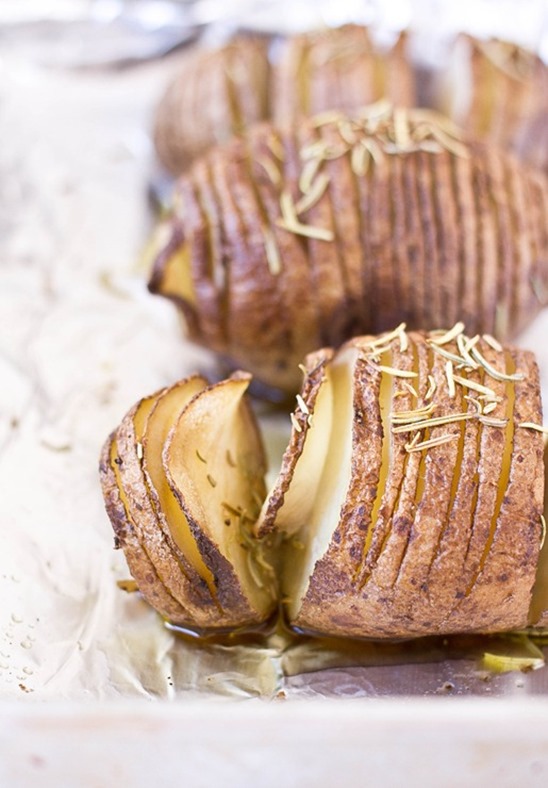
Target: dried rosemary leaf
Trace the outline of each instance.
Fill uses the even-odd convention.
[[[405,425],[400,425],[393,428],[393,433],[397,434],[439,426],[478,418],[478,414],[466,413],[462,413],[458,414],[453,414],[434,418]]]
[[[465,326],[463,322],[457,322],[450,330],[446,332],[439,336],[431,334],[429,334],[429,341],[437,345],[442,345],[446,344],[454,339],[459,335],[463,333]]]
[[[256,158],[257,163],[260,164],[265,171],[269,178],[272,183],[276,186],[280,185],[282,178],[281,174],[277,166],[272,160],[265,157],[260,157],[260,156]]]
[[[443,445],[459,438],[459,434],[452,434],[448,435],[445,435],[430,439],[421,443],[409,444],[405,444],[405,449],[410,453],[418,451],[422,451],[431,448]]]
[[[328,175],[324,173],[320,173],[315,180],[306,194],[296,203],[295,208],[297,215],[305,212],[315,205],[321,198],[325,192],[329,183],[330,179]]]
[[[274,234],[270,228],[262,226],[262,230],[268,267],[270,272],[274,276],[280,275],[282,268],[281,258]]]
[[[541,425],[530,422],[524,422],[519,424],[518,423],[518,427],[528,429],[542,433],[548,435],[548,426]]]
[[[523,381],[525,376],[521,373],[508,374],[496,369],[487,361],[476,347],[472,347],[470,352],[474,358],[485,370],[493,378],[500,381]]]

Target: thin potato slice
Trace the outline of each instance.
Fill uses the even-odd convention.
[[[529,624],[534,627],[538,627],[544,629],[548,629],[548,541],[546,531],[546,527],[548,515],[548,439],[545,440],[545,454],[544,458],[545,468],[545,495],[544,518],[542,522],[543,530],[543,534],[541,540],[542,546],[540,554],[530,610],[529,620]]]
[[[182,412],[172,429],[163,449],[162,462],[169,485],[188,523],[204,561],[213,575],[222,612],[223,626],[235,626],[263,621],[272,612],[274,604],[273,585],[263,545],[252,539],[251,527],[256,519],[266,493],[264,485],[265,463],[261,441],[250,406],[243,398],[251,377],[241,373],[206,389],[195,397]],[[269,577],[264,576],[265,567]]]

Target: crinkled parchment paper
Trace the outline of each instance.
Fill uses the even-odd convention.
[[[146,190],[153,163],[148,132],[153,107],[174,64],[170,60],[109,73],[47,70],[6,59],[0,72],[0,525],[0,699],[40,700],[130,697],[171,698],[178,696],[288,697],[448,693],[547,693],[546,668],[527,675],[511,674],[488,679],[475,669],[483,645],[472,639],[392,646],[317,643],[277,633],[262,642],[201,643],[184,640],[168,631],[138,595],[122,592],[115,583],[129,576],[121,553],[115,550],[98,483],[97,466],[100,445],[128,408],[141,396],[196,370],[214,373],[211,356],[182,341],[179,321],[171,304],[147,294],[140,258],[152,219]],[[537,350],[542,367],[545,402],[548,398],[548,317],[546,312],[520,342]],[[276,456],[288,429],[285,417],[264,414],[268,445]]]

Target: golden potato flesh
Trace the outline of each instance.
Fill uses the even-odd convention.
[[[286,536],[282,586],[289,623],[298,629],[332,635],[377,638],[393,638],[461,632],[494,632],[526,626],[542,535],[543,441],[537,426],[542,423],[538,371],[531,353],[502,347],[489,336],[467,338],[458,324],[452,332],[406,333],[403,327],[386,336],[354,339],[323,364],[320,393],[306,383],[294,419],[295,428],[280,476],[264,506],[258,533],[280,529]],[[300,509],[292,493],[292,478],[296,478]],[[306,496],[306,477],[317,494]],[[322,386],[331,393],[321,399]],[[324,447],[322,463],[316,454]],[[317,448],[307,452],[307,441]]]
[[[174,625],[197,632],[256,626],[265,621],[276,607],[276,588],[266,542],[250,538],[250,527],[264,499],[264,454],[252,412],[244,396],[250,377],[242,374],[213,387],[196,375],[142,400],[130,410],[104,447],[99,470],[108,513],[135,580],[147,601]]]
[[[244,396],[251,377],[242,373],[206,389],[193,400],[180,415],[170,434],[163,451],[163,463],[170,487],[187,519],[199,549],[218,578],[218,597],[220,605],[234,618],[234,625],[263,620],[272,610],[275,587],[273,574],[261,550],[261,543],[254,539],[251,530],[266,494],[264,479],[266,468],[261,440],[253,414]]]
[[[250,129],[246,137],[208,152],[176,185],[170,235],[160,244],[149,289],[173,300],[183,310],[190,338],[216,352],[233,367],[246,369],[268,386],[288,392],[297,392],[300,381],[298,364],[306,354],[326,345],[336,347],[356,334],[383,332],[402,320],[414,330],[463,320],[471,332],[487,332],[501,339],[519,332],[538,312],[548,299],[548,188],[545,178],[526,169],[504,151],[465,139],[461,131],[445,118],[429,110],[393,108],[381,101],[352,116],[337,112],[301,119],[284,129],[265,124]]]

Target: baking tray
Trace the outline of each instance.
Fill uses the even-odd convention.
[[[297,642],[281,631],[264,640],[201,644],[179,638],[168,630],[137,596],[122,593],[115,582],[128,576],[122,555],[112,550],[112,536],[98,485],[97,460],[102,441],[132,403],[141,396],[196,370],[216,374],[210,355],[182,341],[178,319],[171,305],[147,294],[142,259],[153,217],[147,195],[155,169],[149,134],[153,110],[180,54],[124,68],[55,68],[12,48],[4,59],[0,93],[2,128],[0,175],[2,206],[0,248],[0,494],[2,541],[0,559],[0,785],[109,785],[124,779],[143,786],[161,774],[163,785],[287,786],[380,784],[385,785],[479,785],[496,778],[498,785],[545,785],[548,773],[548,670],[490,676],[481,667],[482,650],[506,647],[498,639],[454,638],[394,645]],[[545,402],[548,398],[548,315],[545,311],[519,342],[538,351]],[[281,416],[261,410],[274,465],[288,427]]]

